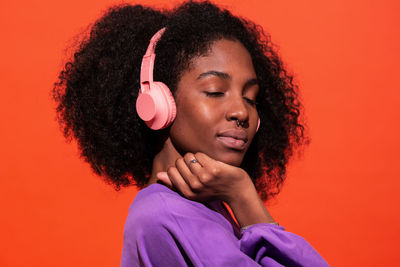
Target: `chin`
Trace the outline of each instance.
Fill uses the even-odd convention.
[[[215,159],[230,165],[238,167],[240,166],[243,160],[244,156],[243,154],[242,156],[242,152],[232,152],[230,153],[225,153],[217,155],[216,155]]]

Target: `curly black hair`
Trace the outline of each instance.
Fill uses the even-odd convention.
[[[213,42],[222,39],[239,40],[250,53],[259,83],[260,90],[257,99],[257,109],[262,122],[260,128],[244,158],[241,166],[252,178],[260,197],[264,200],[279,193],[282,183],[285,179],[288,160],[296,148],[305,143],[304,124],[300,119],[301,104],[298,95],[298,87],[293,81],[293,77],[285,68],[268,34],[264,33],[261,27],[250,21],[233,15],[229,12],[209,2],[201,2],[187,1],[172,10],[160,10],[140,5],[123,4],[111,7],[101,18],[94,23],[88,35],[81,41],[72,58],[65,65],[53,87],[51,94],[56,104],[57,119],[68,143],[75,137],[83,159],[89,163],[93,171],[107,182],[114,185],[117,190],[122,186],[135,185],[143,189],[151,173],[153,158],[160,149],[155,143],[160,132],[149,129],[139,118],[134,107],[140,86],[140,71],[141,61],[151,37],[164,26],[166,30],[157,44],[154,76],[154,80],[164,82],[174,93],[183,71],[190,67],[192,58],[206,54]]]

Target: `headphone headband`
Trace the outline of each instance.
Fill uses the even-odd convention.
[[[161,37],[164,32],[166,28],[165,27],[161,29],[160,29],[151,39],[145,54],[143,57],[141,66],[140,81],[141,87],[140,89],[142,93],[149,89],[149,84],[153,82],[153,74],[155,55],[155,48],[156,44]]]
[[[142,60],[140,76],[140,88],[136,103],[136,109],[139,116],[151,129],[156,130],[162,129],[167,127],[174,121],[176,114],[176,105],[172,94],[168,87],[163,82],[153,81],[153,75],[155,56],[155,50],[156,44],[166,29],[162,28],[152,37],[145,54]]]

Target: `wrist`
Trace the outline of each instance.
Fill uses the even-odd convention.
[[[255,224],[260,223],[276,223],[268,211],[265,207],[256,190],[254,185],[249,186],[240,193],[233,198],[226,202],[230,207],[240,227],[244,227]]]
[[[229,195],[226,195],[224,200],[223,198],[224,203],[225,202],[230,206],[237,206],[241,204],[239,203],[243,203],[251,201],[257,193],[256,189],[251,179],[246,172],[244,172],[245,178],[242,179],[235,187],[235,189],[229,191]]]
[[[232,194],[228,197],[227,198],[225,202],[230,206],[238,207],[243,205],[247,205],[254,202],[258,194],[255,187],[253,183],[252,183],[250,179],[247,183],[247,181],[243,183],[239,190]]]

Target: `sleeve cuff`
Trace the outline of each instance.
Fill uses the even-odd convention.
[[[277,223],[275,222],[273,223],[261,223],[253,224],[240,228],[240,232],[242,233],[246,230],[253,227],[254,226],[266,225],[274,227],[278,227],[280,229],[284,230],[284,228]]]

